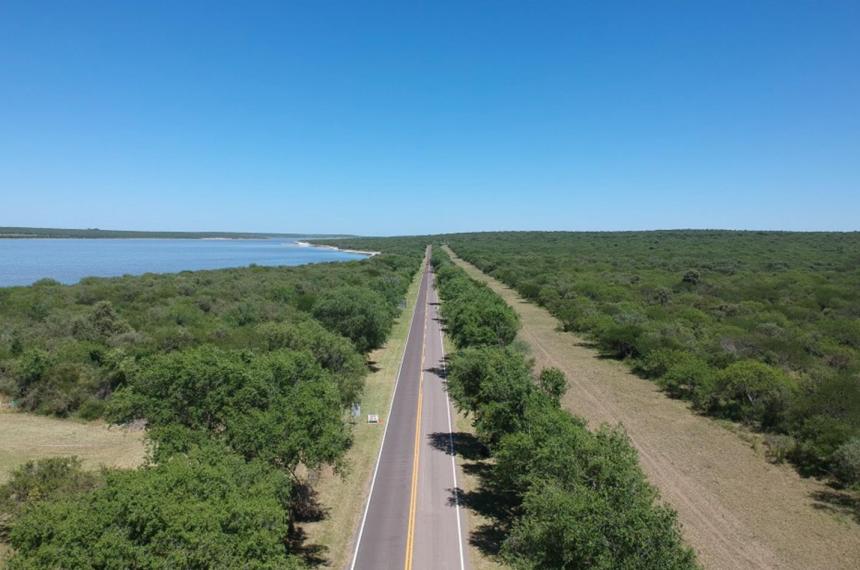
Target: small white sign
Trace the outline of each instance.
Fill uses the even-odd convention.
[[[376,414],[368,414],[367,418],[367,422],[370,424],[378,424],[379,422],[379,416]]]

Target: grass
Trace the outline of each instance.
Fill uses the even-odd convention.
[[[348,466],[347,471],[340,475],[328,470],[323,471],[314,485],[316,500],[324,508],[320,520],[300,524],[304,543],[314,550],[308,558],[320,564],[333,568],[346,568],[352,552],[354,537],[360,521],[384,429],[384,423],[374,425],[366,423],[367,414],[378,414],[383,422],[387,420],[393,389],[408,335],[410,322],[417,300],[421,277],[420,271],[415,277],[407,293],[406,306],[393,328],[390,337],[385,346],[371,353],[370,358],[374,371],[368,376],[361,402],[361,412],[353,431],[353,445],[346,457]]]
[[[84,422],[10,411],[5,409],[0,412],[0,431],[2,438],[0,449],[0,483],[5,482],[15,468],[30,460],[50,457],[75,455],[81,458],[85,466],[96,468],[102,465],[113,467],[130,468],[139,465],[144,459],[143,431],[134,432],[116,427],[110,427],[100,422]]]
[[[100,422],[81,422],[12,411],[0,405],[0,432],[2,440],[0,447],[0,484],[6,482],[14,469],[28,461],[50,457],[74,455],[81,458],[85,466],[93,469],[103,466],[126,468],[135,467],[142,463],[145,453],[142,431],[132,431],[115,427],[111,428]],[[10,553],[8,545],[0,541],[0,567],[5,566],[4,561]]]

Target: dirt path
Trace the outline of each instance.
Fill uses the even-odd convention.
[[[531,346],[538,366],[556,366],[565,372],[571,385],[563,403],[572,412],[587,419],[593,428],[602,423],[622,423],[639,453],[642,466],[650,481],[660,489],[662,497],[678,511],[685,539],[696,550],[704,567],[724,569],[777,568],[816,569],[857,568],[860,563],[860,527],[850,514],[825,501],[834,492],[819,482],[800,478],[790,467],[768,464],[747,442],[715,421],[692,412],[686,403],[665,397],[654,384],[631,374],[622,362],[602,359],[577,336],[558,331],[558,321],[544,309],[522,300],[514,291],[480,272],[476,267],[454,258],[473,277],[486,282],[518,312],[524,325],[520,337]]]

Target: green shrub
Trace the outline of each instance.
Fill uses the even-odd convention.
[[[16,520],[26,509],[40,502],[61,499],[96,488],[102,482],[102,474],[84,471],[78,457],[56,457],[27,462],[14,470],[6,483],[0,486],[0,541],[5,541]]]
[[[222,448],[211,446],[182,455],[177,455],[157,465],[133,471],[109,472],[103,488],[58,500],[39,503],[19,517],[10,536],[15,553],[9,562],[10,569],[53,568],[302,568],[302,562],[290,553],[285,541],[289,527],[288,498],[290,494],[289,478],[259,462],[247,463]]]
[[[386,338],[395,314],[382,295],[366,288],[352,287],[344,287],[323,293],[312,308],[312,315],[331,330],[351,340],[359,351],[363,353],[382,346]]]
[[[542,391],[555,403],[559,404],[561,398],[567,390],[568,384],[564,373],[559,368],[546,368],[541,371],[538,377],[538,384]]]
[[[856,485],[860,484],[860,438],[854,438],[841,445],[835,452],[833,457],[834,471],[834,475],[842,482],[848,485]]]
[[[661,387],[674,397],[692,398],[696,393],[698,398],[707,398],[713,384],[714,370],[708,363],[701,359],[688,353],[676,352],[677,358],[668,368],[658,380]]]
[[[448,369],[448,390],[457,407],[472,414],[478,435],[484,442],[491,445],[499,441],[502,436],[518,429],[524,423],[524,407],[534,387],[530,370],[522,355],[507,349],[483,347],[459,350],[451,357]]]
[[[170,353],[141,362],[132,373],[127,384],[115,393],[107,416],[114,422],[126,422],[145,417],[149,426],[155,428],[177,424],[191,430],[199,430],[225,443],[247,459],[262,459],[280,467],[293,468],[300,462],[311,468],[324,464],[338,464],[350,443],[350,434],[342,418],[343,404],[336,383],[328,372],[322,369],[308,352],[282,350],[258,356],[251,352],[225,351],[208,346],[187,351]]]
[[[796,439],[791,436],[780,434],[767,434],[765,437],[766,452],[768,459],[774,463],[781,464],[793,454],[797,447]]]
[[[716,374],[713,392],[710,395],[710,408],[718,413],[732,419],[751,423],[760,422],[764,428],[782,425],[784,415],[796,386],[785,374],[765,364],[755,361],[742,361],[733,364]]]
[[[89,398],[82,403],[78,409],[77,413],[78,417],[87,420],[93,420],[101,417],[104,415],[106,408],[106,404],[104,400],[93,398]]]

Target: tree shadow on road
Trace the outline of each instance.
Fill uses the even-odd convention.
[[[466,461],[479,462],[489,458],[489,453],[486,447],[471,434],[464,432],[436,432],[428,435],[429,442],[434,448],[444,452],[449,455],[455,455],[460,457]]]
[[[450,434],[446,432],[429,434],[430,443],[437,449],[452,455],[451,441],[453,438],[453,454],[461,458],[461,466],[464,474],[475,482],[474,488],[467,490],[458,487],[450,490],[449,505],[459,504],[463,508],[468,510],[480,521],[470,533],[469,542],[486,556],[493,558],[498,556],[503,542],[509,531],[509,524],[514,506],[511,495],[504,492],[496,479],[489,451],[473,434],[462,432]]]

